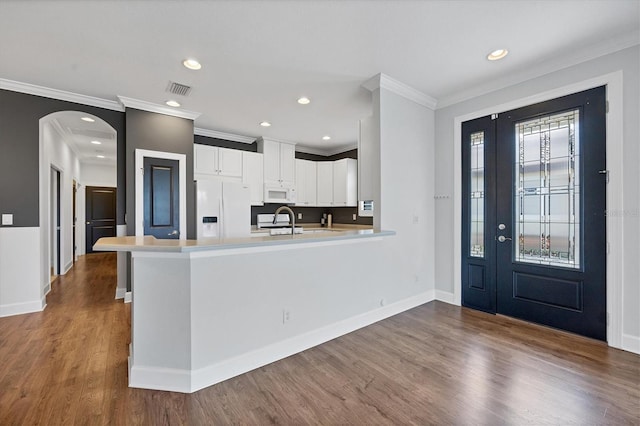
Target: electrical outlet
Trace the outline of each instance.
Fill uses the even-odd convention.
[[[290,319],[290,311],[287,309],[283,309],[282,314],[282,320],[283,324],[287,323]]]
[[[356,221],[357,219],[357,215],[355,212],[352,217],[353,221]]]
[[[302,220],[303,216],[303,215],[300,211],[297,215],[297,219],[300,220]]]

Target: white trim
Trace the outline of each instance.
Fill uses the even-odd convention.
[[[71,92],[49,88],[32,84],[9,80],[0,78],[0,89],[23,93],[54,99],[111,110],[123,112],[124,108],[119,102]]]
[[[131,303],[132,301],[132,292],[130,291],[126,291],[124,295],[124,303]]]
[[[44,296],[48,295],[51,290],[51,284],[49,283],[44,286],[43,291]]]
[[[607,99],[609,103],[609,112],[607,116],[607,168],[610,172],[610,180],[607,190],[607,211],[623,211],[623,205],[623,80],[623,71],[617,71],[506,103],[465,114],[454,118],[454,196],[454,228],[453,233],[454,255],[454,297],[453,302],[457,305],[461,305],[461,196],[462,171],[461,166],[461,126],[462,122],[492,114],[503,112],[586,90],[603,85],[607,85]],[[611,251],[607,258],[607,311],[610,315],[607,330],[607,341],[611,347],[622,348],[623,298],[623,258],[624,238],[623,227],[608,215],[607,220],[607,240],[610,244]]]
[[[194,127],[194,134],[201,136],[215,138],[242,143],[251,144],[256,141],[257,138],[229,133],[219,131],[200,128]]]
[[[257,137],[256,141],[260,141],[260,140],[287,144],[294,145],[294,146],[298,144],[295,142],[285,140],[281,139],[271,138],[273,137],[266,137],[262,136],[258,138]]]
[[[43,295],[41,300],[34,300],[26,302],[12,304],[0,305],[0,317],[5,317],[43,311],[46,306],[46,299]]]
[[[126,288],[116,288],[115,298],[116,300],[123,299],[125,298],[126,292]]]
[[[640,337],[630,335],[626,334],[622,334],[622,342],[621,349],[638,354],[640,354]]]
[[[299,152],[311,154],[325,156],[330,156],[338,154],[352,150],[358,147],[356,142],[325,149],[322,149],[314,147],[309,147],[300,145],[296,145],[296,152]]]
[[[144,179],[143,175],[144,159],[148,157],[155,158],[159,158],[179,161],[179,195],[180,235],[179,239],[186,240],[187,229],[186,218],[187,213],[186,204],[186,154],[171,153],[140,149],[135,149],[135,215],[136,219],[135,226],[135,235],[140,236],[144,235],[144,228],[143,224],[144,212],[144,194],[143,185]]]
[[[363,83],[361,86],[372,92],[379,88],[383,88],[412,101],[430,109],[434,110],[438,102],[436,99],[406,84],[394,79],[383,73],[379,73]]]
[[[64,267],[64,272],[60,274],[62,275],[66,275],[73,266],[73,260],[67,263]]]
[[[436,288],[435,293],[435,300],[442,301],[442,302],[450,304],[455,305],[455,298],[454,293],[442,291],[443,290],[437,290]]]
[[[146,101],[126,97],[118,95],[118,98],[124,107],[162,114],[182,118],[194,120],[198,118],[201,114],[201,113],[173,107],[165,106]]]
[[[189,393],[199,390],[303,351],[372,324],[434,300],[434,291],[431,290],[376,309],[320,328],[258,349],[194,371],[140,366],[131,366],[131,358],[129,362],[129,386],[133,387]]]

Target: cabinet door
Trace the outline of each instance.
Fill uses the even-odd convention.
[[[194,144],[194,174],[217,174],[218,157],[217,159],[218,148],[200,144]]]
[[[295,176],[296,188],[296,205],[304,206],[308,205],[307,192],[307,165],[305,160],[295,159],[296,172]]]
[[[218,170],[220,175],[224,176],[241,178],[243,173],[242,158],[242,151],[231,149],[219,148],[218,157]]]
[[[263,197],[264,193],[263,186],[263,155],[258,153],[250,152],[242,152],[242,174],[243,184],[248,185],[250,189],[251,199],[251,205],[263,205]]]
[[[320,162],[316,163],[317,169],[317,206],[329,206],[333,205],[333,162],[325,161],[327,162]]]
[[[357,206],[357,161],[354,159],[344,159],[333,162],[333,200],[335,206]]]
[[[307,205],[312,206],[317,205],[317,163],[312,161],[306,161],[305,168],[305,179],[306,189],[305,187]]]
[[[280,146],[280,177],[281,183],[292,186],[295,185],[295,146],[290,144],[282,143]]]
[[[280,144],[275,142],[265,141],[263,147],[264,171],[264,179],[265,183],[280,183]]]

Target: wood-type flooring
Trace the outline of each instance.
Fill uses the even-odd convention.
[[[55,281],[44,312],[0,318],[0,425],[176,425],[281,424],[285,425],[464,424],[498,425],[640,424],[640,356],[608,347],[603,343],[507,318],[478,312],[434,301],[285,359],[192,394],[184,394],[127,388],[127,359],[130,336],[130,305],[115,300],[115,253],[100,253],[83,256],[70,272]]]

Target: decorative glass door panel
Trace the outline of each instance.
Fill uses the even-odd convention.
[[[514,174],[516,178],[515,199],[515,227],[518,237],[514,245],[514,259],[523,262],[576,268],[580,268],[580,236],[578,207],[580,203],[579,183],[577,179],[579,175],[579,111],[578,109],[517,123],[515,127],[515,167]]]

